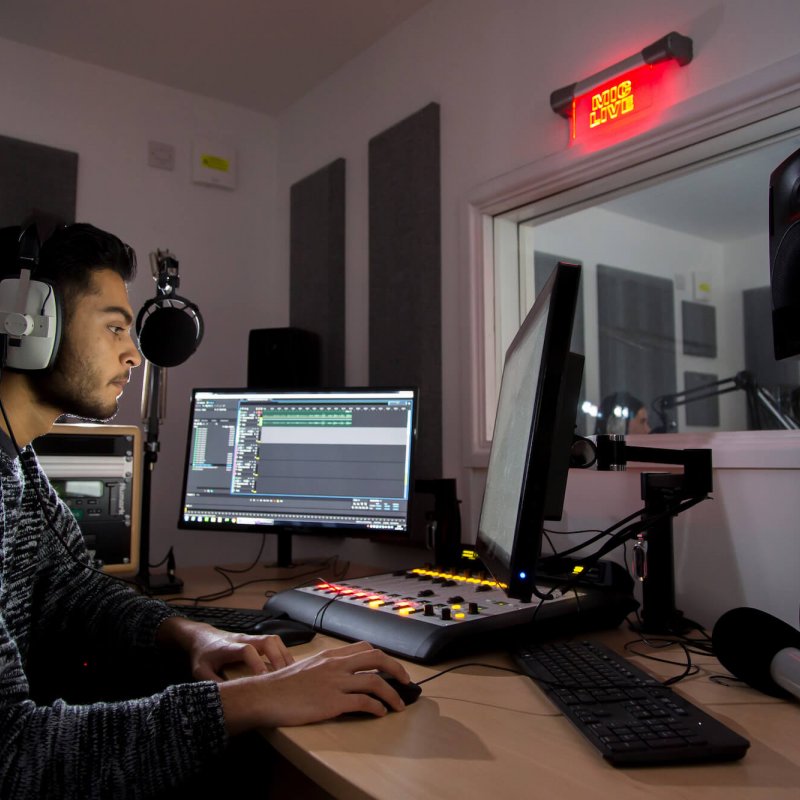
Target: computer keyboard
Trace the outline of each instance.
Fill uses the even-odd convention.
[[[743,757],[750,743],[612,650],[597,642],[580,642],[535,644],[517,643],[511,653],[520,668],[544,690],[552,701],[591,743],[609,763],[615,766],[655,765],[734,760]]]
[[[232,632],[254,634],[259,624],[269,620],[274,619],[274,615],[266,612],[262,609],[247,609],[211,606],[195,606],[172,603],[168,605],[177,610],[183,615],[195,621],[208,623],[220,629]]]

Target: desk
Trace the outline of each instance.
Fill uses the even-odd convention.
[[[511,797],[639,800],[643,798],[725,800],[796,800],[800,797],[800,703],[777,701],[748,688],[720,686],[709,681],[708,674],[720,670],[714,658],[692,657],[704,667],[700,674],[679,683],[674,689],[750,740],[751,746],[743,760],[728,764],[627,769],[611,768],[527,678],[478,666],[466,667],[425,684],[422,697],[404,712],[379,719],[344,719],[304,727],[264,730],[264,736],[276,751],[332,796],[348,800],[391,800],[492,798],[499,793]],[[209,569],[182,571],[188,594],[216,588]],[[248,588],[219,604],[244,607],[262,604],[264,589]],[[293,649],[296,659],[339,644],[337,640],[319,634],[312,642]],[[405,664],[413,680],[419,681],[465,659],[429,666]],[[620,629],[595,636],[616,649],[635,635]],[[634,657],[636,663],[660,677],[672,676],[677,668]],[[495,653],[473,659],[489,665],[514,666],[505,654]]]

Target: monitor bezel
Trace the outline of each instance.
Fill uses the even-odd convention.
[[[287,535],[360,538],[388,537],[399,543],[406,543],[411,537],[411,528],[414,498],[415,456],[418,435],[419,395],[418,387],[410,386],[368,387],[337,386],[329,387],[291,389],[287,388],[273,389],[262,387],[201,387],[192,389],[191,397],[178,518],[178,529],[205,532],[236,532],[283,536]],[[198,396],[203,392],[235,395],[243,394],[287,396],[296,395],[321,395],[341,393],[361,393],[377,395],[401,392],[412,392],[412,411],[411,438],[409,452],[409,484],[405,530],[389,530],[359,526],[292,523],[285,521],[273,525],[214,522],[193,522],[184,519],[185,506],[192,442],[192,435],[195,405]]]
[[[529,428],[511,549],[507,556],[486,536],[479,521],[476,542],[476,549],[484,565],[509,597],[528,602],[535,593],[536,565],[541,553],[542,531],[548,511],[552,511],[554,490],[561,493],[561,503],[566,486],[566,479],[551,468],[556,464],[562,464],[564,471],[568,471],[568,460],[556,452],[555,447],[566,446],[566,430],[571,442],[578,401],[571,411],[562,407],[564,395],[569,394],[575,376],[568,373],[578,366],[570,351],[573,324],[579,296],[581,265],[559,262],[537,295],[533,305],[506,352],[506,362],[519,349],[529,333],[539,322],[542,315],[547,313],[539,374],[531,377],[535,381],[533,413]],[[571,427],[562,424],[565,412],[573,417]],[[485,494],[481,512],[482,518],[486,501]],[[489,471],[493,467],[490,456]]]

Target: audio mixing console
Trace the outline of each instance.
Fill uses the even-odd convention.
[[[537,633],[547,637],[582,629],[617,626],[631,609],[631,598],[589,587],[581,587],[543,602],[536,598],[530,603],[509,599],[500,585],[480,574],[462,573],[431,568],[420,568],[352,580],[324,582],[278,593],[267,602],[266,609],[275,615],[285,614],[324,633],[350,640],[365,640],[388,652],[411,660],[427,663],[466,652],[475,652],[496,647],[521,628],[534,625]]]

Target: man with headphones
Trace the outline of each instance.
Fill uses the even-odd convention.
[[[348,645],[296,662],[278,637],[231,634],[185,619],[161,602],[146,597],[92,566],[76,521],[43,474],[30,444],[64,414],[105,421],[116,413],[118,400],[141,357],[130,332],[134,318],[125,286],[135,274],[135,253],[116,237],[89,225],[77,224],[59,229],[39,248],[35,229],[13,231],[16,252],[10,266],[3,251],[3,270],[14,274],[0,282],[0,343],[4,345],[0,390],[0,735],[0,798],[75,798],[179,796],[173,791],[221,757],[231,736],[260,727],[311,723],[349,712],[387,713],[383,703],[398,711],[404,706],[397,693],[373,671],[382,670],[405,683],[409,676],[398,662],[365,643]],[[40,706],[31,698],[28,672],[50,643],[75,635],[122,653],[163,649],[186,652],[195,681],[173,685],[142,699],[72,705],[62,700]],[[247,664],[253,676],[224,682],[222,669],[237,662]]]

